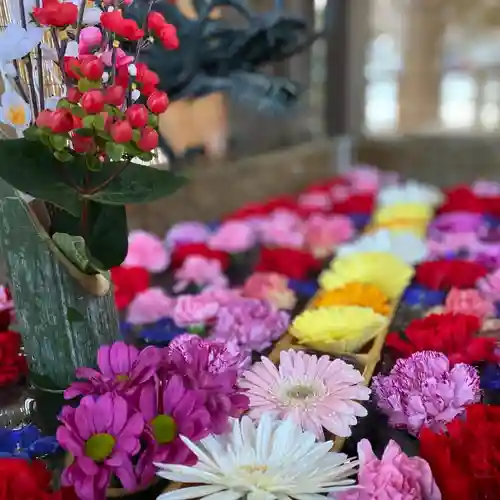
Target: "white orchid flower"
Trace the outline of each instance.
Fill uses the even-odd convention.
[[[91,26],[99,24],[101,13],[102,15],[102,10],[96,7],[90,7],[88,2],[84,12],[83,23],[84,25]],[[82,1],[87,3],[87,0],[68,0],[80,8]]]
[[[17,131],[18,135],[31,124],[31,111],[30,107],[19,94],[11,90],[8,90],[0,96],[1,101],[0,112],[0,122],[12,127]]]
[[[10,23],[0,34],[0,63],[5,63],[25,56],[40,44],[45,31],[45,29],[30,25],[25,30],[21,25],[14,23]]]

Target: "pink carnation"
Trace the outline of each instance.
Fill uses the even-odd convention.
[[[123,267],[141,267],[146,269],[151,272],[164,272],[170,263],[170,258],[163,245],[161,240],[154,235],[144,231],[139,230],[137,231],[132,231],[129,236],[129,245],[127,257],[123,263]]]
[[[408,457],[396,442],[392,440],[388,443],[380,460],[374,454],[370,442],[366,439],[362,439],[358,444],[358,452],[360,463],[360,468],[358,476],[359,489],[341,493],[333,496],[338,500],[441,500],[442,496],[432,474],[429,464],[420,457]]]
[[[228,221],[220,226],[212,235],[209,239],[207,243],[211,249],[224,251],[230,253],[242,253],[247,251],[256,245],[256,235],[254,230],[251,225],[241,221]]]
[[[429,239],[427,243],[428,250],[431,258],[437,259],[446,254],[457,252],[463,250],[472,251],[478,248],[480,242],[476,232],[449,232],[447,233],[442,233],[436,237]]]
[[[275,273],[253,273],[246,281],[242,289],[242,295],[249,298],[266,300],[272,304],[278,309],[290,310],[294,308],[297,300],[295,293],[288,287],[288,279],[282,275]]]
[[[493,304],[487,300],[483,298],[477,290],[473,289],[460,290],[460,289],[453,288],[447,295],[445,303],[445,312],[460,313],[476,316],[482,321],[495,315],[495,308]]]
[[[133,56],[128,56],[122,49],[118,48],[116,51],[116,64],[118,68],[124,66],[131,64],[134,60]],[[107,66],[112,67],[112,54],[113,54],[112,50],[107,50],[101,54],[101,59],[103,63]]]
[[[169,248],[173,248],[178,245],[196,243],[203,243],[207,241],[211,233],[208,227],[203,223],[195,221],[184,221],[186,222],[181,222],[173,226],[166,235],[165,240],[165,245]]]
[[[311,250],[315,257],[319,258],[323,258],[333,253],[336,246],[346,242],[354,236],[355,229],[350,218],[342,215],[330,216],[315,214],[307,220],[305,228],[305,240],[306,244]]]
[[[209,259],[205,257],[197,255],[193,255],[186,258],[181,266],[175,273],[176,284],[174,286],[174,291],[179,292],[185,290],[191,283],[201,288],[207,286],[213,286],[223,288],[228,285],[228,280],[224,274],[219,260],[213,259]]]
[[[500,183],[494,181],[490,181],[481,179],[476,181],[472,184],[472,191],[477,195],[481,197],[495,197],[500,196]]]
[[[500,301],[500,269],[496,269],[493,273],[489,274],[483,278],[479,279],[476,285],[480,292],[481,296],[490,301],[495,302]]]
[[[161,288],[157,287],[153,287],[139,293],[130,304],[127,313],[127,321],[132,324],[139,325],[154,323],[164,318],[171,316],[175,305],[175,299],[165,294]]]
[[[313,210],[321,212],[329,212],[332,208],[332,202],[329,194],[325,192],[313,192],[309,193],[305,193],[300,195],[298,199],[298,204],[299,206],[308,210]]]
[[[348,180],[354,192],[361,193],[361,192],[368,193],[374,193],[378,191],[381,186],[381,172],[375,167],[367,165],[359,165],[348,170],[343,176],[347,180]]]
[[[237,300],[241,299],[242,293],[240,289],[232,288],[227,288],[207,287],[198,295],[209,300],[217,302],[221,306],[226,305]]]
[[[219,304],[210,298],[202,295],[184,295],[177,298],[172,317],[176,324],[181,327],[202,325],[216,317],[219,310]]]
[[[281,209],[275,211],[270,217],[259,225],[259,233],[261,242],[265,245],[292,248],[302,248],[304,244],[304,226],[303,221],[299,216],[292,212]]]

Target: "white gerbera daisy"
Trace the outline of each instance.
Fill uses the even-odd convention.
[[[248,416],[232,421],[232,430],[225,435],[208,437],[195,444],[181,435],[183,442],[197,455],[198,463],[194,466],[156,464],[160,469],[158,475],[169,480],[199,485],[161,494],[157,500],[184,500],[193,499],[216,500],[324,500],[323,494],[351,489],[355,481],[348,478],[355,473],[358,462],[347,458],[345,454],[330,452],[332,442],[318,443],[312,433],[304,432],[290,420],[278,421],[266,413],[256,426]]]

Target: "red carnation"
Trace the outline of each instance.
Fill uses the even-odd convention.
[[[9,330],[0,332],[0,387],[7,386],[16,383],[21,377],[27,373],[27,368],[26,361],[20,350],[21,348],[21,336],[16,332],[15,332]]]
[[[461,289],[474,288],[477,280],[488,274],[488,270],[483,264],[461,260],[443,260],[438,260],[425,262],[417,266],[415,276],[416,282],[432,290],[448,291],[452,288],[457,288]]]
[[[121,10],[114,10],[114,11],[102,13],[100,17],[101,24],[103,28],[112,32],[118,36],[127,40],[135,41],[138,40],[144,36],[144,31],[138,27],[138,26],[135,20],[123,18]]]
[[[500,428],[498,424],[500,420],[500,407],[480,404],[476,404],[467,407],[465,417],[455,419],[447,425],[447,433],[437,434],[426,428],[422,430],[419,436],[420,446],[420,454],[429,464],[444,500],[481,500],[498,498],[500,479]]]
[[[224,271],[228,269],[230,262],[230,257],[228,253],[222,251],[209,249],[205,243],[190,243],[188,244],[181,244],[176,246],[171,256],[171,268],[175,269],[179,268],[187,257],[195,255],[201,256],[210,259],[218,260],[220,262],[222,270]]]
[[[33,16],[38,23],[43,26],[65,27],[76,23],[78,15],[78,7],[74,4],[70,2],[60,2],[57,0],[44,0],[41,7],[35,7],[33,10]]]
[[[459,363],[475,364],[484,361],[496,361],[494,353],[496,344],[493,338],[478,337],[474,336],[480,331],[480,321],[478,317],[460,313],[445,313],[443,314],[432,314],[422,319],[416,319],[410,322],[402,337],[397,333],[391,333],[387,336],[386,345],[395,351],[402,357],[408,357],[418,351],[436,351],[445,354],[453,365]]]
[[[484,213],[484,208],[483,201],[467,186],[458,186],[445,192],[446,197],[444,202],[439,209],[439,213],[456,212],[461,212]]]
[[[258,262],[255,269],[256,272],[271,272],[281,274],[293,279],[301,280],[309,278],[312,273],[318,272],[321,268],[321,262],[315,258],[308,252],[300,250],[285,248],[268,248],[264,247],[261,250]]]
[[[487,197],[481,198],[483,208],[483,212],[496,217],[500,217],[500,196],[493,196],[491,197]]]
[[[115,299],[116,306],[118,310],[123,310],[130,304],[137,294],[147,289],[150,284],[150,275],[146,269],[139,267],[126,267],[120,266],[111,269],[111,277],[114,285]]]
[[[333,212],[340,214],[352,214],[356,213],[361,214],[368,214],[373,212],[375,204],[375,196],[372,194],[357,194],[349,196],[345,201],[334,203]]]

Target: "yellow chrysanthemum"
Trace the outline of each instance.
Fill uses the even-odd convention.
[[[382,207],[377,210],[372,219],[372,223],[375,225],[385,224],[399,219],[408,220],[419,221],[419,224],[426,224],[433,218],[434,211],[432,206],[416,203],[399,203]]]
[[[325,290],[319,293],[312,302],[313,307],[319,308],[323,307],[342,306],[357,306],[370,308],[375,312],[382,315],[387,316],[392,312],[392,307],[389,298],[376,286],[368,283],[352,282],[340,288],[329,290]]]
[[[370,341],[388,325],[388,320],[385,316],[375,313],[372,309],[358,306],[339,306],[337,307],[326,307],[318,309],[307,310],[296,317],[292,324],[290,331],[291,335],[295,337],[299,343],[319,351],[332,354],[353,353],[358,352]]]
[[[414,273],[414,269],[392,254],[383,252],[368,252],[348,255],[344,257],[334,260],[331,264],[330,269],[323,271],[320,276],[319,281],[321,288],[325,290],[329,290],[339,288],[351,282],[357,282],[368,283],[374,285],[378,288],[392,301],[398,299],[410,282]]]
[[[386,229],[391,231],[400,232],[411,232],[420,238],[424,238],[426,234],[428,225],[428,221],[421,221],[405,219],[395,219],[395,220],[382,224],[372,225],[365,229],[365,232],[370,233],[378,231],[382,229]]]

